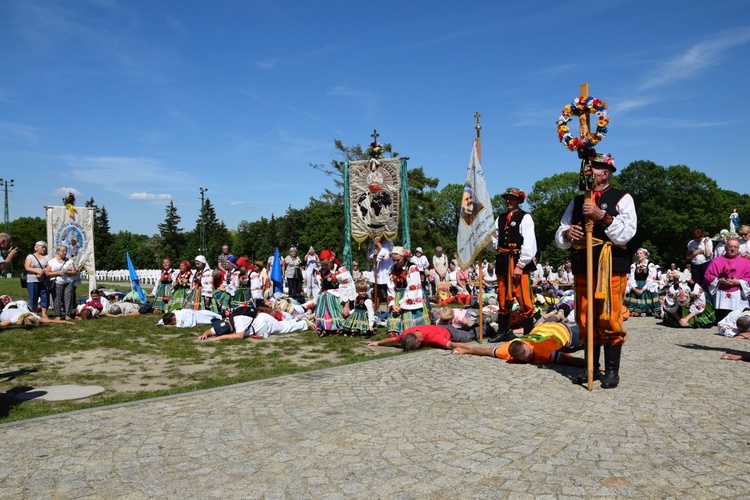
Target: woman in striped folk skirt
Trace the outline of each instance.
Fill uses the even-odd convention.
[[[164,258],[162,262],[162,267],[159,279],[156,284],[153,291],[154,299],[154,313],[163,313],[167,311],[167,306],[171,297],[172,286],[175,276],[175,271],[171,268],[172,263],[170,258]]]

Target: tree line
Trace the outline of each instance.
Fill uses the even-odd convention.
[[[192,261],[201,251],[201,221],[205,217],[206,256],[211,263],[226,243],[234,255],[265,261],[277,247],[284,256],[292,245],[298,247],[301,257],[311,245],[318,251],[326,247],[340,253],[343,248],[344,210],[341,174],[344,162],[365,158],[364,150],[358,145],[349,147],[336,140],[333,144],[344,160],[332,160],[330,167],[314,164],[310,166],[333,177],[335,191],[326,190],[317,197],[311,197],[305,207],[295,208],[290,205],[283,215],[251,221],[243,220],[231,231],[219,217],[208,197],[194,226],[190,231],[181,227],[182,218],[171,200],[165,208],[165,220],[157,226],[158,232],[150,236],[123,231],[112,233],[106,208],[91,198],[85,204],[96,209],[94,236],[96,247],[96,268],[105,270],[126,268],[125,252],[129,251],[136,268],[159,268],[162,257]],[[638,215],[638,232],[627,248],[633,254],[638,247],[648,248],[653,262],[666,267],[672,262],[684,268],[686,246],[696,228],[711,236],[728,227],[729,214],[736,209],[743,224],[750,220],[750,195],[719,188],[714,180],[683,165],[665,167],[640,159],[619,170],[612,184],[629,192],[634,198]],[[408,187],[412,247],[421,246],[430,257],[439,244],[450,257],[456,246],[456,236],[463,183],[449,183],[438,190],[440,179],[428,177],[421,166],[409,170]],[[578,172],[563,172],[537,181],[522,208],[531,213],[534,219],[541,261],[557,265],[565,259],[566,253],[555,248],[554,235],[562,215],[571,199],[578,194]],[[31,253],[35,241],[46,238],[46,221],[41,218],[23,217],[10,222],[9,229],[15,245]],[[366,267],[368,247],[353,242],[353,257]],[[503,198],[499,194],[492,197],[492,206],[496,216],[505,210]],[[385,148],[390,157],[398,157],[389,144]],[[491,186],[490,191],[503,192],[506,186]],[[492,252],[485,251],[484,257],[493,260]]]

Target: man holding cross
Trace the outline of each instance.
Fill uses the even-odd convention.
[[[623,324],[623,303],[629,270],[630,260],[625,246],[635,235],[637,228],[637,216],[632,195],[610,186],[611,175],[616,171],[613,157],[608,154],[598,154],[590,150],[594,156],[589,157],[593,179],[593,196],[591,202],[585,202],[583,193],[571,201],[563,216],[555,237],[557,246],[562,249],[571,249],[572,271],[574,275],[576,321],[580,328],[582,341],[585,337],[588,300],[594,301],[594,346],[593,364],[598,367],[601,344],[605,348],[605,373],[601,383],[602,388],[614,388],[618,386],[621,351],[626,333]],[[587,219],[593,220],[593,278],[596,292],[594,297],[587,297],[586,240],[585,228]]]

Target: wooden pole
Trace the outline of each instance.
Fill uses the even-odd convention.
[[[479,315],[478,324],[479,322],[478,342],[483,344],[483,323],[484,325],[483,316],[483,269],[480,260],[479,269],[479,282],[478,297]],[[474,116],[476,120],[475,131],[476,129],[477,158],[481,166],[481,137],[480,133],[482,128],[479,121],[481,114],[477,111]]]
[[[380,305],[379,300],[378,277],[379,262],[377,253],[374,257],[373,275],[374,291],[374,310],[376,311],[376,315]]]
[[[585,225],[586,235],[587,292],[586,328],[587,342],[586,346],[587,368],[587,389],[592,392],[593,388],[594,365],[593,367],[594,347],[594,301],[593,266],[593,232],[594,220],[590,217],[586,217]],[[585,112],[579,116],[580,124],[579,134],[582,139],[586,139],[590,130],[589,113]],[[589,88],[587,83],[583,83],[580,87],[581,96],[585,98],[589,96]],[[593,196],[593,189],[587,189],[585,192],[584,203],[591,203]]]

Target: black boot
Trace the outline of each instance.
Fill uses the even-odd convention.
[[[488,338],[487,341],[491,343],[495,343],[510,340],[508,334],[513,335],[508,330],[509,325],[510,317],[509,315],[498,315],[498,328],[496,333]]]
[[[605,373],[600,386],[605,389],[616,388],[619,383],[619,370],[622,345],[604,345],[605,363]]]

